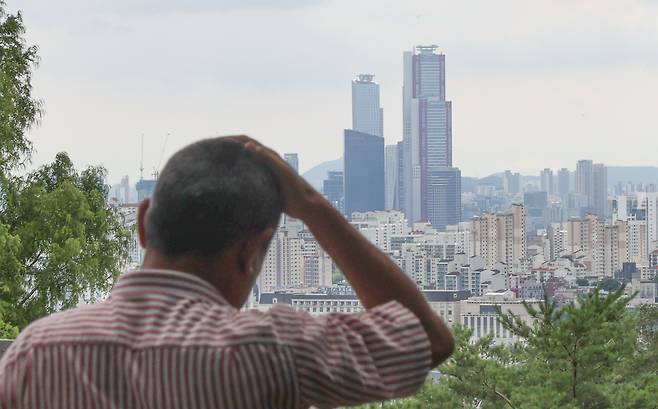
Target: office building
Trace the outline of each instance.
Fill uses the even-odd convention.
[[[396,144],[397,148],[397,162],[398,166],[397,177],[397,190],[395,200],[395,210],[400,210],[406,214],[405,206],[404,201],[405,196],[404,175],[404,141],[400,141]]]
[[[383,136],[383,109],[380,105],[380,91],[379,84],[373,81],[374,75],[370,74],[359,74],[356,79],[352,81],[352,129],[359,132],[377,136]]]
[[[298,173],[299,173],[299,161],[298,154],[296,153],[284,153],[283,157],[286,162]]]
[[[470,298],[466,300],[461,301],[461,307],[459,323],[472,331],[471,340],[474,341],[488,335],[493,335],[493,342],[497,345],[510,345],[520,341],[520,338],[504,328],[500,320],[500,314],[514,313],[522,322],[532,327],[534,320],[527,311],[524,302],[538,309],[541,302],[536,300],[525,300],[517,299],[514,293],[510,290],[488,293],[481,297]]]
[[[350,219],[352,212],[359,212],[379,210],[385,210],[385,181],[384,138],[352,130],[345,130],[344,137],[344,182],[345,214]]]
[[[140,202],[144,199],[152,196],[157,181],[154,178],[153,180],[147,179],[140,179],[136,184],[136,188],[138,196],[138,201]]]
[[[260,310],[267,310],[278,304],[288,305],[297,310],[305,311],[313,315],[332,313],[353,313],[365,311],[361,301],[353,291],[338,291],[332,288],[318,293],[305,293],[281,292],[275,293],[265,292],[260,295],[256,308]],[[469,291],[443,291],[431,290],[422,292],[430,307],[449,326],[460,322],[460,310],[461,302],[468,299],[470,295]]]
[[[445,54],[437,53],[438,45],[429,46],[417,46],[413,51],[404,53],[403,58],[404,79],[403,90],[403,132],[404,190],[403,207],[410,222],[428,219],[430,208],[441,206],[429,201],[430,171],[452,168],[452,106],[450,101],[446,101],[445,84]],[[440,196],[432,195],[432,200],[437,200]]]
[[[322,192],[325,198],[336,208],[343,214],[345,214],[344,209],[344,171],[329,171],[327,178],[323,182]]]
[[[427,219],[436,230],[445,230],[448,225],[453,225],[458,224],[461,220],[461,173],[459,168],[440,168],[432,169],[428,172],[427,191]]]
[[[399,190],[398,183],[399,167],[400,169],[399,160],[398,144],[393,145],[387,145],[385,148],[385,210],[399,210],[399,201],[398,194]]]

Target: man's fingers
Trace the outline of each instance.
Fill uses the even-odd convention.
[[[267,161],[277,169],[274,170],[280,171],[286,169],[290,165],[286,162],[285,162],[277,152],[267,147],[256,140],[246,135],[233,135],[225,137],[244,144],[245,148],[261,159]]]
[[[250,142],[256,142],[257,144],[257,141],[250,137],[246,135],[231,135],[227,136],[224,136],[223,138],[238,142],[238,143],[245,145]]]

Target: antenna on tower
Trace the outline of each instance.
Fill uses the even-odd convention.
[[[143,174],[144,166],[143,162],[144,156],[144,135],[142,132],[141,137],[141,142],[140,161],[140,180],[143,180]]]
[[[170,135],[170,133],[168,132],[165,137],[163,144],[160,158],[157,167],[159,171],[161,165],[166,148],[167,143]]]

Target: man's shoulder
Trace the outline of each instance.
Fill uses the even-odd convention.
[[[85,331],[94,326],[101,325],[102,318],[109,314],[109,308],[102,303],[94,304],[84,305],[57,312],[41,318],[28,325],[20,334],[16,341],[29,342],[42,342],[49,339],[53,339],[55,334],[60,331]]]
[[[22,330],[17,338],[13,340],[2,356],[2,362],[1,367],[16,362],[17,360],[24,361],[24,358],[36,348],[46,346],[57,343],[58,337],[62,330],[66,330],[70,332],[85,330],[85,326],[81,325],[80,321],[86,318],[90,321],[97,318],[101,315],[104,307],[100,304],[92,304],[77,307],[63,311],[54,313],[39,319],[29,324],[26,328]]]

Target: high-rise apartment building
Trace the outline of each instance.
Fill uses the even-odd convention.
[[[582,160],[577,163],[576,174],[576,192],[587,197],[588,203],[587,212],[595,214],[602,217],[606,217],[607,213],[607,168],[602,164],[595,164],[590,160]]]
[[[557,192],[559,196],[563,199],[563,201],[567,198],[570,191],[570,172],[567,168],[563,168],[558,171],[557,178],[558,178],[557,183]]]
[[[258,280],[258,284],[261,292],[266,292],[289,288],[331,286],[332,260],[319,244],[309,231],[305,230],[303,224],[296,220],[290,219],[281,225],[273,237],[265,257]]]
[[[526,261],[527,255],[526,217],[523,205],[517,204],[512,204],[510,211],[504,214],[487,213],[473,219],[471,229],[471,235],[472,255],[484,257],[485,263],[485,268],[492,269],[496,268],[497,263],[504,263],[508,272],[517,263],[522,263]]]
[[[607,168],[602,164],[594,164],[593,171],[593,187],[592,191],[593,199],[593,212],[603,217],[608,217],[608,211],[607,172]]]
[[[509,170],[506,170],[504,174],[503,181],[503,187],[504,191],[510,194],[514,195],[520,192],[521,185],[520,178],[520,173],[513,173]]]
[[[404,196],[402,206],[410,222],[428,219],[429,213],[437,211],[429,209],[445,206],[430,201],[429,189],[430,185],[430,175],[432,171],[452,167],[452,106],[450,101],[446,101],[445,84],[445,54],[435,52],[439,46],[432,45],[428,46],[418,46],[412,51],[403,53],[404,74],[403,97],[403,152],[404,170],[403,174]],[[438,196],[432,195],[431,200],[437,200]]]
[[[298,173],[299,173],[299,158],[297,153],[284,153],[283,157],[286,162]]]
[[[553,171],[548,168],[544,168],[540,173],[540,190],[545,192],[549,195],[554,194],[554,178]]]
[[[345,130],[344,139],[344,170],[345,214],[349,219],[354,211],[365,211],[384,210],[385,204],[385,181],[384,138],[352,130]]]
[[[352,130],[377,136],[383,136],[383,109],[380,105],[380,91],[379,84],[373,81],[374,75],[370,74],[359,74],[356,79],[352,81]]]
[[[605,220],[594,214],[589,214],[582,218],[573,218],[568,220],[567,225],[567,239],[566,250],[572,253],[582,252],[584,258],[582,263],[588,267],[588,270],[595,274],[604,275],[605,271],[605,236],[606,232],[605,225]]]
[[[410,230],[402,212],[396,211],[375,211],[373,212],[357,212],[353,214],[351,225],[353,226],[370,241],[376,246],[383,251],[388,252],[392,251],[391,238],[395,236],[404,236],[408,234]]]

